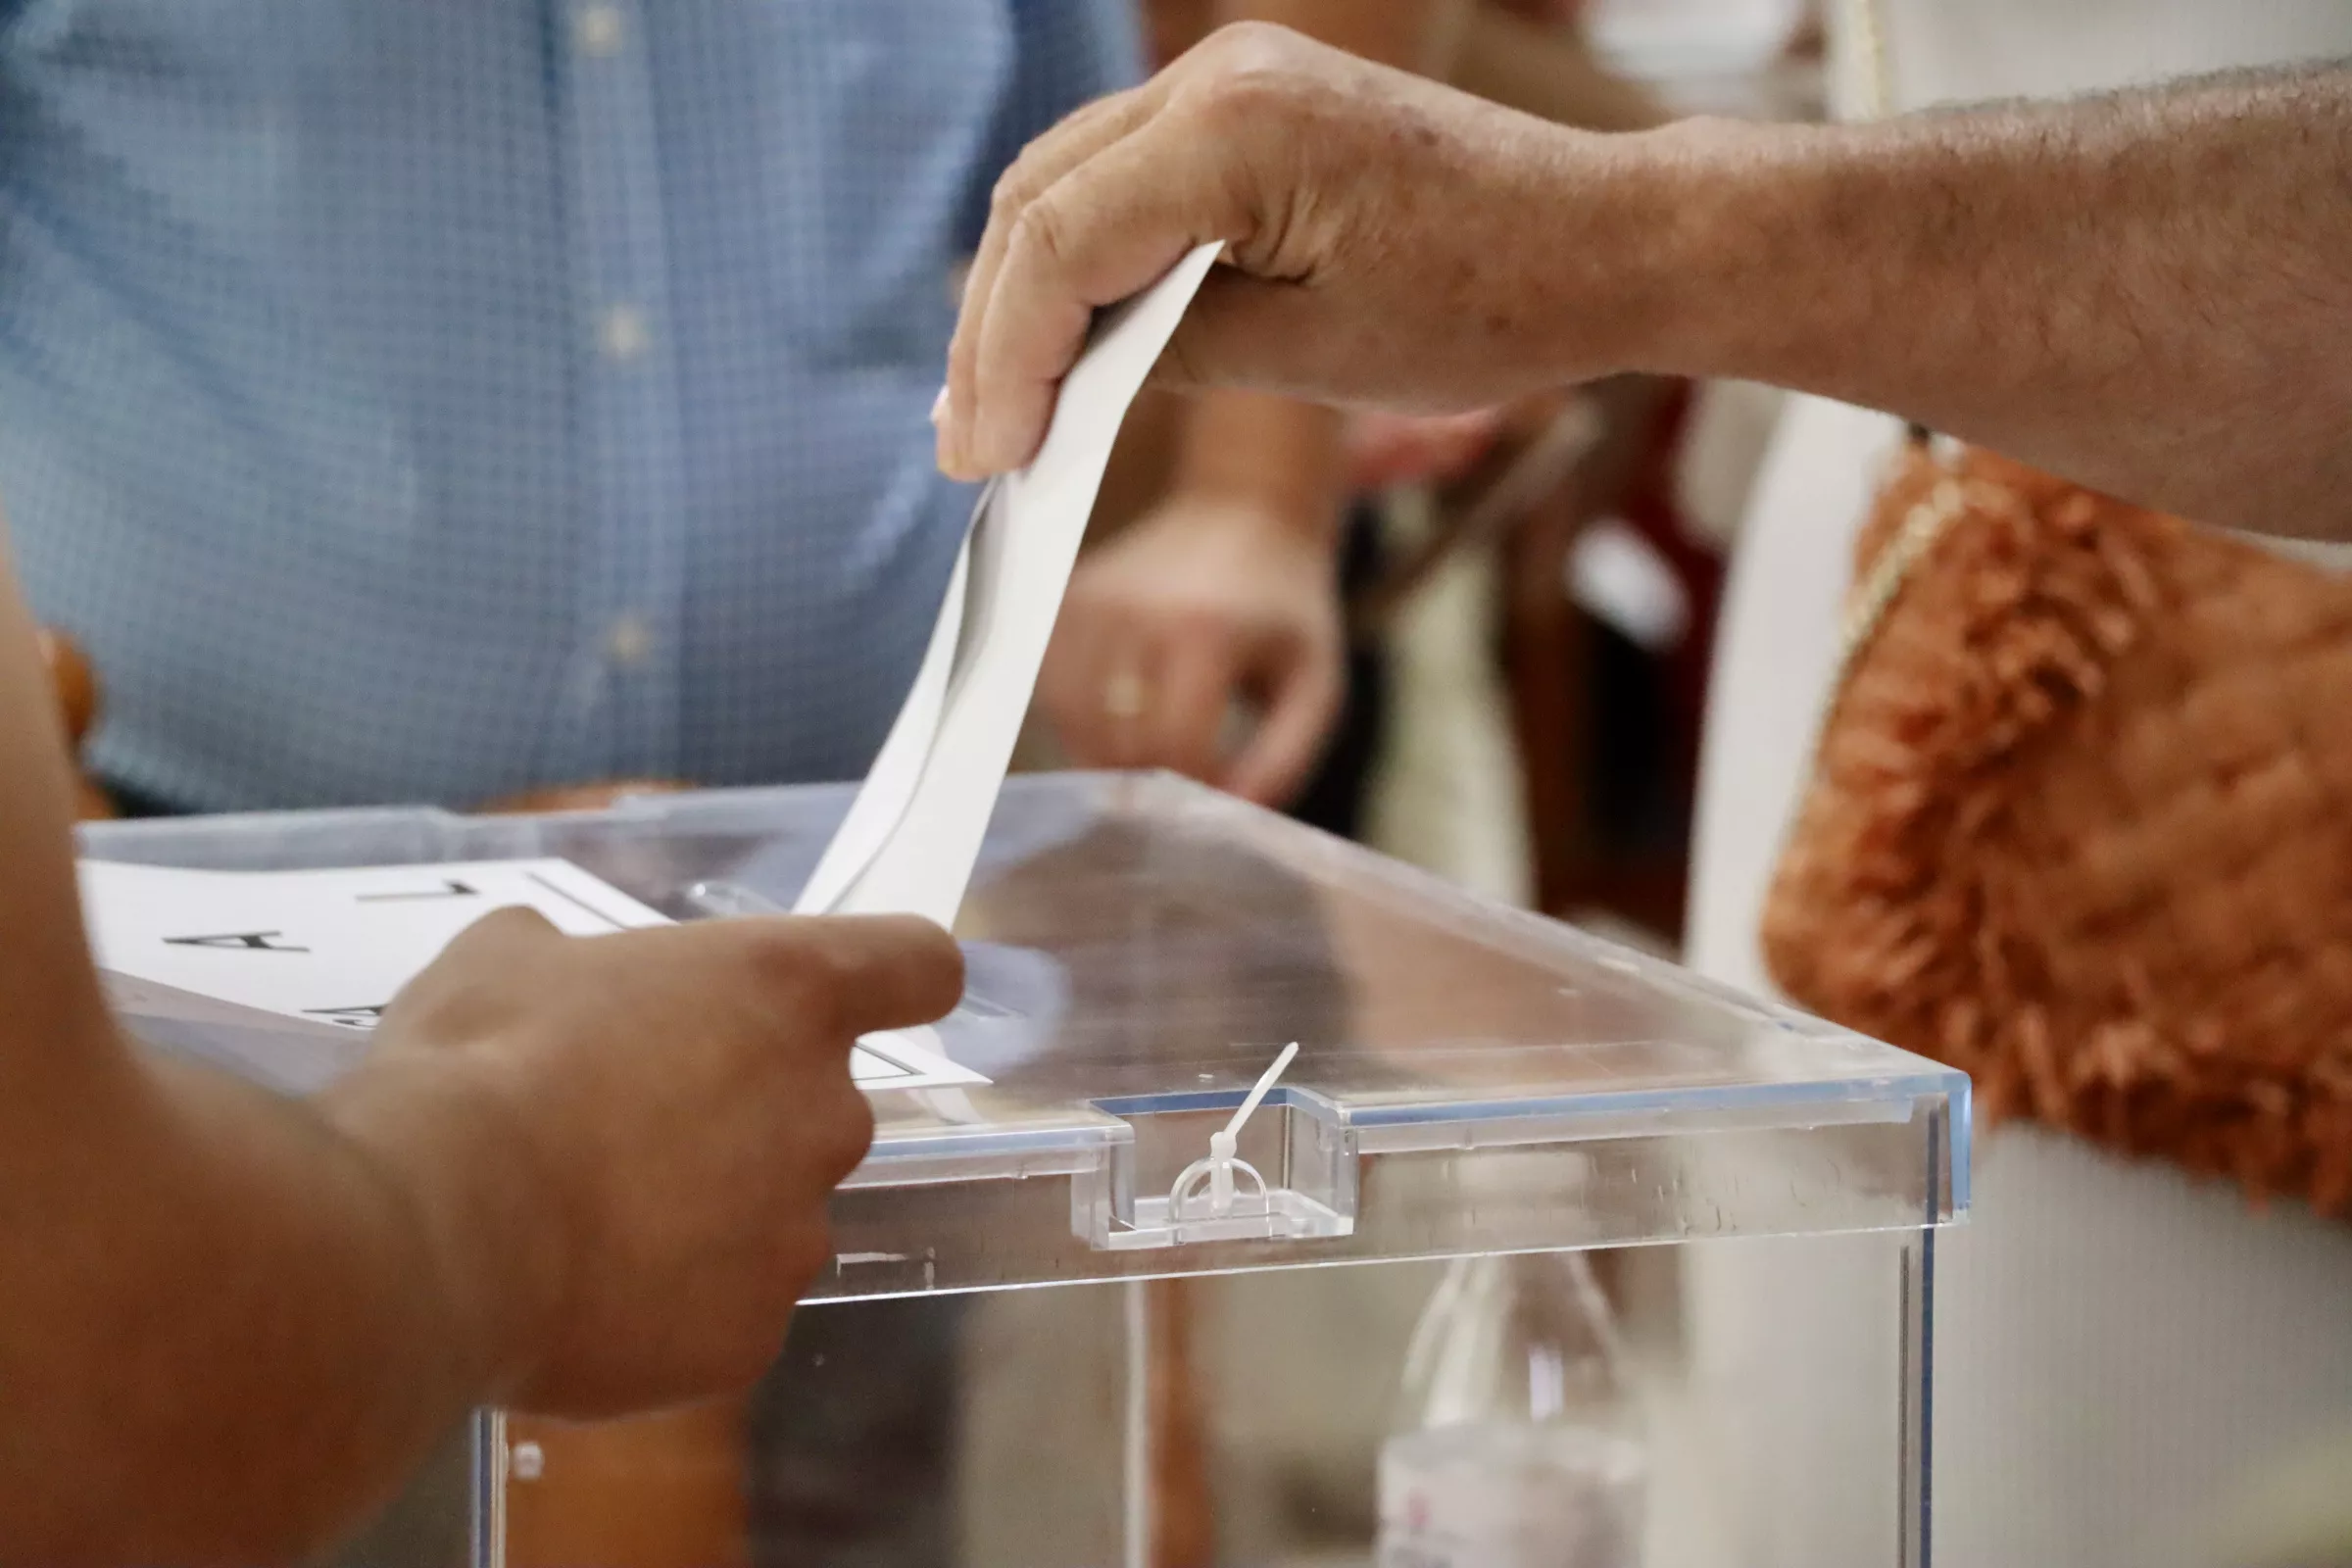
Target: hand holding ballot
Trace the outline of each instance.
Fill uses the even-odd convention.
[[[516,1355],[512,1403],[541,1413],[587,1416],[667,1405],[749,1384],[773,1361],[795,1302],[829,1255],[824,1201],[866,1152],[873,1114],[848,1070],[854,1041],[865,1033],[931,1022],[956,1004],[963,976],[956,947],[940,928],[912,918],[742,919],[573,939],[534,912],[505,908],[466,930],[392,1003],[366,1066],[320,1097],[326,1120],[403,1182],[439,1255],[462,1263],[460,1278],[512,1284],[479,1302]],[[503,1169],[507,1202],[488,1202],[471,1173]],[[481,1223],[504,1206],[515,1224]]]
[[[476,1404],[583,1415],[688,1400],[744,1385],[773,1357],[798,1296],[826,1256],[825,1200],[865,1151],[872,1115],[850,1071],[857,1038],[940,1017],[961,991],[960,956],[945,932],[923,920],[746,918],[566,938],[538,913],[507,907],[470,926],[388,1004],[365,1062],[319,1095],[295,1099],[134,1047],[108,1010],[78,912],[57,718],[13,576],[0,567],[0,1452],[22,1457],[0,1467],[0,1558],[33,1563],[302,1561],[380,1503],[399,1478]],[[263,932],[221,928],[172,952],[301,962]]]
[[[1495,404],[1554,373],[1540,335],[1549,305],[1596,256],[1603,235],[1575,235],[1572,212],[1545,209],[1566,131],[1261,24],[1225,27],[1143,85],[1084,109],[1033,143],[1000,181],[953,347],[939,454],[948,471],[974,478],[1024,465],[1043,439],[1056,384],[1086,342],[1093,311],[1135,295],[1200,244],[1224,242],[1225,262],[1201,288],[1158,369],[1181,386],[1238,385],[1323,401],[1355,401],[1439,412]]]
[[[1236,386],[1409,412],[1463,410],[1617,371],[1749,379],[1881,409],[2137,503],[2247,530],[2352,537],[2344,411],[2352,395],[2341,149],[2352,130],[2352,69],[2327,65],[2196,79],[2071,102],[2004,104],[1833,126],[1693,121],[1614,136],[1554,126],[1262,25],[1225,28],[1146,84],[1084,109],[1033,143],[1000,182],[955,339],[938,441],[943,467],[973,478],[1029,463],[1098,309],[1134,293],[1203,245],[1223,255],[1154,372],[1183,387]]]

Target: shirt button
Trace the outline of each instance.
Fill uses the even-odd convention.
[[[621,305],[606,310],[599,326],[600,347],[608,359],[620,364],[632,363],[644,356],[650,344],[650,330],[642,313],[633,307]]]
[[[582,6],[575,18],[575,40],[580,53],[592,58],[610,58],[619,53],[623,40],[623,18],[617,6],[610,3],[593,3]]]
[[[607,631],[606,648],[609,659],[614,665],[626,668],[641,665],[652,653],[653,637],[651,630],[643,618],[635,614],[624,614],[616,619]]]

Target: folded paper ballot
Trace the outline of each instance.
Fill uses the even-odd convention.
[[[1196,249],[1154,286],[1105,316],[1086,352],[1064,380],[1048,436],[1030,467],[991,483],[981,495],[916,680],[862,787],[795,907],[802,913],[912,913],[952,926],[965,892],[1027,710],[1061,600],[1124,416],[1221,249],[1213,243]]]

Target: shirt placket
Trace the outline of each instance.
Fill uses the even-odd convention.
[[[677,367],[670,333],[661,171],[644,7],[635,0],[561,0],[579,289],[582,495],[594,553],[583,574],[582,629],[573,698],[578,711],[571,770],[577,777],[672,776],[678,764],[685,519]]]

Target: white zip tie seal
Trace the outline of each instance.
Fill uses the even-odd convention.
[[[1260,1172],[1237,1155],[1239,1134],[1299,1052],[1298,1041],[1287,1045],[1249,1094],[1225,1128],[1211,1135],[1208,1155],[1188,1166],[1178,1177],[1170,1190],[1168,1218],[1176,1224],[1197,1216],[1189,1211],[1204,1181],[1208,1187],[1208,1217],[1222,1219],[1233,1215],[1237,1199],[1236,1174],[1245,1172],[1255,1188],[1258,1208],[1270,1208],[1268,1186]]]

